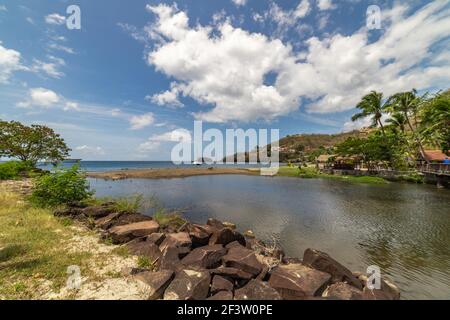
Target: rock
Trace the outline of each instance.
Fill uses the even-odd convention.
[[[138,242],[128,243],[127,245],[129,252],[134,255],[148,257],[152,263],[153,263],[160,260],[162,254],[158,246],[153,243],[146,241],[140,241],[142,242]]]
[[[156,300],[162,298],[167,287],[168,287],[174,276],[174,272],[169,270],[164,270],[157,272],[143,272],[136,275],[134,278],[143,283],[143,291],[148,300]]]
[[[187,266],[195,267],[203,269],[217,268],[220,264],[221,259],[227,252],[225,248],[221,245],[215,245],[211,246],[205,246],[197,248],[190,252],[187,256],[182,259],[181,263]]]
[[[133,276],[143,272],[147,272],[149,270],[145,269],[132,267],[124,267],[126,268],[122,268],[121,273],[124,276]]]
[[[282,298],[278,292],[268,284],[259,280],[252,279],[246,286],[240,289],[236,290],[235,295],[235,300],[256,300],[260,301],[271,300],[282,300]]]
[[[165,269],[169,270],[178,271],[183,268],[183,266],[179,257],[179,249],[174,247],[169,247],[164,251],[163,251],[159,261],[158,262],[158,266],[161,270]]]
[[[215,300],[224,301],[233,300],[233,293],[229,291],[221,291],[208,298],[207,300]]]
[[[213,295],[221,291],[228,291],[232,292],[234,287],[234,284],[232,280],[228,277],[224,277],[219,275],[215,275],[213,278],[211,285],[211,289],[210,290]]]
[[[209,237],[210,236],[216,231],[217,231],[217,228],[213,227],[209,225],[193,224],[192,226],[200,230],[201,231],[207,233]]]
[[[315,270],[300,264],[292,264],[275,267],[269,279],[269,285],[277,290],[285,300],[301,300],[313,296],[320,296],[329,283],[330,283],[331,277],[330,275],[321,271]]]
[[[219,275],[226,277],[230,277],[230,278],[238,280],[241,279],[248,280],[252,278],[253,276],[251,273],[245,272],[239,269],[235,268],[225,267],[221,266],[221,267],[214,269],[209,270],[212,274]]]
[[[136,238],[146,236],[156,232],[159,230],[159,226],[157,222],[150,220],[152,221],[146,221],[134,223],[122,226],[117,226],[110,229],[109,233],[112,239],[113,243],[117,244],[118,243],[125,243],[130,241]]]
[[[73,218],[83,214],[83,210],[81,208],[73,207],[67,207],[69,208],[60,209],[56,210],[53,212],[54,216],[59,217],[69,217]]]
[[[166,237],[167,236],[163,233],[154,233],[148,236],[147,235],[146,241],[149,242],[153,243],[158,246],[160,246],[162,242],[163,242]]]
[[[226,249],[229,249],[235,247],[243,247],[238,241],[234,241],[230,243],[225,246]]]
[[[302,260],[298,258],[290,257],[285,257],[282,259],[282,263],[287,265],[292,264],[302,264]]]
[[[252,239],[256,238],[256,237],[253,231],[252,230],[248,230],[244,232],[244,236],[248,238],[252,238]]]
[[[322,297],[327,298],[333,300],[362,300],[363,298],[363,292],[359,290],[353,286],[349,285],[350,284],[339,282],[341,283],[337,283],[333,284],[326,289],[323,294]]]
[[[207,225],[213,227],[217,229],[221,229],[225,227],[222,222],[221,222],[218,220],[213,218],[209,218],[207,222]]]
[[[361,290],[363,289],[360,281],[353,275],[351,271],[332,258],[327,254],[319,251],[311,249],[307,249],[304,254],[303,260],[303,264],[320,271],[326,272],[332,276],[332,283],[342,282],[346,282],[352,285]]]
[[[211,231],[211,233],[207,232],[204,228],[199,227],[195,225],[193,225],[188,228],[189,230],[189,235],[191,239],[192,243],[192,247],[195,248],[207,245],[210,237],[213,231]]]
[[[179,232],[181,233],[176,233],[168,234],[160,246],[160,249],[163,253],[168,247],[177,248],[178,252],[180,257],[184,256],[189,253],[191,248],[192,242],[188,233],[184,232]]]
[[[115,212],[114,206],[110,203],[106,203],[99,206],[90,206],[83,209],[82,208],[82,212],[85,216],[90,217],[96,219],[108,216],[110,214]]]
[[[370,289],[366,286],[364,287],[363,292],[363,299],[366,300],[400,300],[400,290],[392,283],[389,280],[383,279],[381,281],[381,289]],[[367,284],[367,276],[364,275],[359,278],[365,279],[364,283]]]
[[[267,279],[266,278],[270,270],[269,266],[265,265],[263,265],[263,268],[259,275],[255,278],[258,280],[259,280],[263,281]]]
[[[151,221],[152,219],[151,217],[137,213],[133,213],[121,212],[121,214],[111,221],[111,222],[108,226],[108,228],[116,227],[117,226],[121,226],[133,223],[141,222],[146,221]]]
[[[211,277],[208,271],[198,271],[189,269],[185,269],[178,273],[175,278],[170,284],[166,290],[164,294],[164,300],[206,300],[209,290],[210,283]]]
[[[239,269],[243,271],[252,274],[254,277],[261,273],[263,266],[257,259],[255,253],[251,250],[247,249],[243,247],[237,247],[237,246],[229,249],[228,253],[223,257],[223,263],[226,267],[230,267]]]
[[[225,228],[218,230],[213,233],[209,241],[209,245],[221,244],[225,246],[226,245],[232,242],[237,241],[242,245],[245,246],[245,238],[239,233],[235,231],[228,228]]]
[[[97,228],[102,228],[100,229],[106,230],[112,227],[114,220],[115,220],[120,217],[123,213],[121,212],[117,212],[109,214],[105,217],[97,219],[94,223]]]
[[[236,229],[236,224],[228,222],[222,222],[223,227],[228,228],[234,230]]]

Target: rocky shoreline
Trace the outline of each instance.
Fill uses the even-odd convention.
[[[75,205],[65,209],[53,212],[57,216],[69,217],[81,221],[98,230],[102,238],[127,247],[129,253],[150,259],[152,265],[146,269],[130,268],[122,271],[138,281],[148,300],[302,300],[400,300],[400,293],[397,287],[383,278],[380,290],[370,290],[367,285],[367,276],[358,272],[352,272],[327,254],[314,249],[307,249],[302,259],[287,257],[282,249],[267,245],[254,237],[250,231],[244,234],[237,232],[234,224],[211,219],[205,224],[197,224],[186,221],[182,224],[175,223],[162,226],[152,218],[138,213],[117,212],[113,202],[92,206]]]

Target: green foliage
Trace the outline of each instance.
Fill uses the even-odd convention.
[[[89,191],[89,186],[85,177],[79,170],[79,167],[76,165],[67,169],[61,168],[57,168],[55,172],[44,175],[35,179],[33,191],[30,200],[33,204],[43,207],[52,207],[60,205],[65,205],[86,200],[92,196],[92,192]]]
[[[70,150],[65,143],[63,139],[50,128],[42,125],[36,125],[26,126],[16,121],[7,122],[0,120],[0,156],[3,156],[29,162],[34,165],[40,160],[46,160],[54,162],[60,161],[67,157]]]
[[[150,260],[150,258],[146,256],[140,256],[139,255],[137,264],[138,268],[144,269],[155,270],[156,268],[155,262]]]
[[[8,161],[10,162],[0,163],[0,180],[11,180],[20,178],[24,176],[28,176],[31,170],[32,170],[32,166],[28,163],[27,162],[13,161]]]
[[[371,117],[372,122],[371,127],[375,127],[380,126],[384,135],[384,128],[381,120],[383,113],[387,107],[387,103],[383,103],[383,94],[373,91],[362,98],[362,100],[358,103],[357,108],[362,111],[358,113],[352,117],[352,121],[354,121],[368,117]]]

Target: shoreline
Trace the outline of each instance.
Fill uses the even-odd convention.
[[[87,172],[86,175],[90,178],[96,178],[108,180],[141,179],[161,179],[182,178],[195,176],[218,175],[260,175],[260,171],[259,168],[218,168],[212,167],[210,168],[158,168],[122,170],[117,170],[102,172]]]

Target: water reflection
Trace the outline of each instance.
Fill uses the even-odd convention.
[[[90,180],[98,196],[140,193],[157,195],[168,208],[187,208],[186,217],[197,222],[204,222],[209,216],[237,223],[241,230],[252,229],[260,238],[271,240],[274,236],[291,256],[302,256],[305,249],[311,247],[328,252],[351,269],[364,271],[369,265],[377,265],[381,267],[383,274],[394,279],[402,289],[403,298],[450,298],[450,190],[438,190],[432,186],[398,184],[378,185],[353,184],[331,180],[309,180],[286,178],[268,178],[248,176],[208,176],[166,180],[130,180],[116,181]]]

